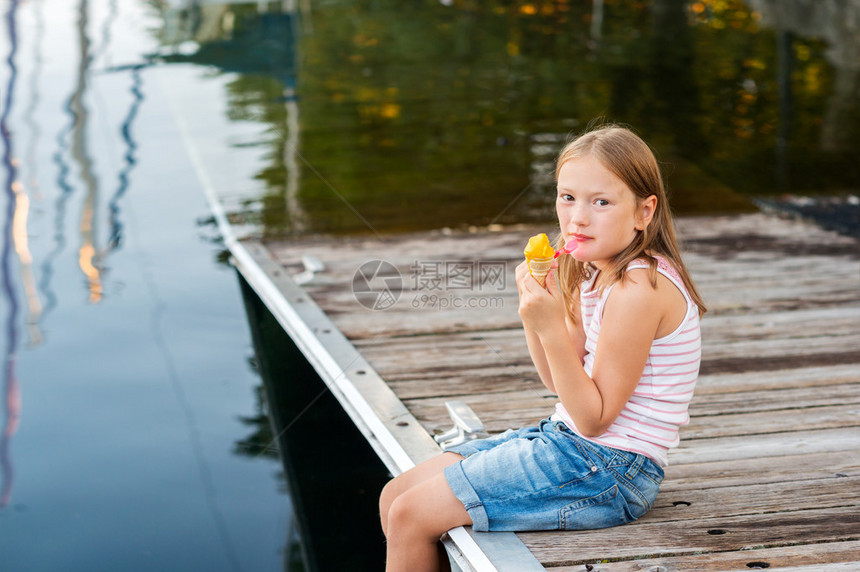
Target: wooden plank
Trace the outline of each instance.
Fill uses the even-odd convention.
[[[691,407],[694,415],[706,414],[719,403],[742,408],[742,410],[779,409],[779,398],[787,398],[784,408],[826,404],[827,399],[842,399],[849,403],[856,403],[857,384],[843,382],[858,380],[857,366],[853,364],[828,368],[806,368],[805,372],[800,370],[779,370],[775,372],[758,372],[700,378]],[[543,396],[548,396],[533,367],[511,361],[504,365],[445,372],[427,372],[415,371],[403,372],[389,383],[400,398],[406,400],[438,397],[525,391],[536,391]],[[747,386],[750,391],[741,391]]]
[[[669,465],[673,466],[682,464],[740,460],[745,459],[764,459],[813,453],[840,452],[856,457],[860,448],[860,431],[853,429],[837,429],[829,429],[798,432],[691,440],[685,440],[683,436],[680,447],[669,451]]]
[[[778,368],[767,371],[760,371],[730,374],[708,375],[701,375],[696,386],[696,396],[701,397],[714,393],[728,393],[751,390],[776,390],[789,388],[818,387],[833,384],[840,384],[860,382],[860,368],[855,364],[840,364],[838,365],[794,368],[792,369]]]
[[[464,365],[461,370],[439,361],[422,368],[420,363],[399,363],[396,357],[383,355],[377,350],[365,352],[370,362],[379,369],[387,372],[392,387],[401,399],[412,399],[445,395],[466,395],[475,393],[516,391],[524,387],[542,387],[536,373],[524,350],[516,353],[495,347],[496,352],[484,361]],[[813,395],[815,389],[839,384],[844,385],[860,382],[860,366],[852,364],[790,370],[757,371],[734,374],[710,375],[699,377],[693,407],[706,403],[707,395],[738,393],[744,388],[761,392],[756,395],[747,391],[749,399],[774,401],[781,395],[801,399],[804,387]],[[779,391],[794,390],[795,395],[785,394],[767,395],[768,391]],[[846,391],[855,392],[852,388],[846,386]],[[793,402],[802,405],[800,401]]]
[[[857,301],[856,276],[851,274],[849,265],[849,273],[842,269],[842,273],[829,276],[826,282],[821,276],[811,280],[808,273],[773,274],[774,270],[770,267],[767,279],[755,280],[745,275],[743,286],[723,277],[726,282],[714,283],[699,279],[701,272],[695,267],[690,268],[701,288],[706,301],[712,300],[727,311],[734,307],[744,306],[753,312],[776,311],[770,308],[775,306],[779,311],[814,310],[819,306],[827,307],[827,299],[817,300],[818,296],[839,296],[830,302],[830,307]],[[498,306],[491,307],[473,302],[462,304],[457,308],[441,304],[431,305],[433,299],[421,297],[437,295],[436,301],[444,302],[440,297],[445,294],[454,295],[464,300],[503,297],[503,308],[516,299],[516,291],[513,276],[514,262],[509,262],[507,268],[508,279],[503,290],[477,288],[460,290],[439,288],[435,290],[422,289],[403,282],[399,300],[388,310],[383,310],[383,314],[404,313],[424,310],[428,314],[446,309],[452,316],[460,311],[499,310]],[[320,304],[333,312],[354,312],[362,308],[353,294],[351,285],[356,266],[350,273],[341,271],[327,270],[320,275],[325,279],[332,280],[336,286],[309,286],[308,290]],[[736,285],[734,291],[726,292],[725,283]],[[815,304],[805,303],[806,297],[815,300]],[[806,293],[804,298],[797,298],[799,292]],[[714,315],[722,315],[715,310]],[[766,304],[760,307],[755,304]]]
[[[748,572],[753,569],[762,569],[766,564],[769,571],[797,572],[855,572],[859,569],[856,560],[860,550],[860,541],[836,542],[744,550],[744,551],[699,554],[630,560],[618,562],[592,564],[591,572],[732,572],[743,571]],[[582,565],[553,567],[552,572],[582,572],[586,569]]]
[[[684,428],[684,437],[689,440],[693,439],[750,435],[775,434],[783,434],[790,431],[798,431],[805,432],[817,429],[833,429],[842,428],[860,433],[860,407],[854,403],[849,405],[839,405],[733,414],[697,415],[691,418],[690,424]]]
[[[838,306],[829,308],[809,308],[790,311],[768,312],[751,312],[743,316],[708,316],[702,323],[704,337],[718,336],[725,340],[782,337],[800,334],[807,336],[827,335],[831,330],[831,325],[838,331],[852,332],[857,330],[857,325],[860,321],[860,305],[853,307]],[[860,285],[856,285],[860,290]]]
[[[395,375],[398,369],[415,369],[440,363],[440,358],[444,358],[443,362],[452,366],[494,363],[499,359],[488,360],[492,357],[524,363],[529,359],[521,327],[478,331],[445,331],[436,335],[380,336],[353,342],[381,366],[391,368]],[[713,332],[705,336],[704,360],[775,356],[808,356],[820,353],[828,354],[841,352],[853,356],[851,360],[860,363],[860,334],[856,324],[860,322],[860,313],[855,321],[853,317],[841,323],[834,323],[831,329],[823,327],[819,329],[801,323],[796,330],[783,330],[781,334],[766,332],[754,332],[747,335],[718,335]],[[743,323],[738,320],[739,328]]]
[[[844,351],[813,353],[800,355],[796,353],[778,355],[760,356],[749,355],[745,356],[734,356],[717,359],[703,359],[700,371],[701,375],[727,374],[749,372],[763,372],[773,370],[783,370],[800,367],[819,366],[828,366],[844,364],[857,364],[857,351],[850,350]]]
[[[520,259],[522,238],[537,228],[519,227],[512,230],[481,236],[458,233],[399,237],[396,247],[389,240],[348,240],[334,248],[329,243],[315,244],[276,245],[282,260],[298,260],[302,254],[318,254],[330,267],[324,274],[336,285],[309,287],[315,298],[332,315],[342,315],[338,325],[351,339],[381,334],[406,321],[409,325],[403,332],[431,332],[440,330],[431,324],[457,324],[462,328],[469,328],[473,318],[487,327],[518,327],[515,288],[512,280],[513,268]],[[772,307],[797,309],[799,304],[815,307],[823,304],[838,305],[860,298],[854,264],[845,262],[856,260],[856,243],[840,238],[827,233],[812,233],[810,243],[792,242],[805,247],[817,240],[830,244],[835,241],[844,248],[842,255],[831,258],[798,254],[787,257],[773,256],[772,245],[753,244],[738,255],[721,260],[691,252],[688,263],[707,299],[714,307],[710,317],[715,319],[722,312],[740,309],[757,313]],[[421,295],[434,293],[415,288],[410,279],[411,266],[418,260],[454,261],[459,260],[474,261],[492,259],[507,261],[505,286],[502,292],[479,292],[474,289],[447,292],[463,299],[485,297],[491,295],[504,297],[504,307],[487,312],[469,311],[465,313],[453,309],[423,312],[409,304]],[[387,312],[362,311],[348,287],[356,269],[364,259],[384,258],[398,266],[404,279],[403,303]],[[790,226],[781,221],[774,223],[754,218],[744,221],[749,225],[770,224],[774,235]],[[719,221],[702,221],[714,239],[720,240]],[[702,232],[694,225],[687,225],[695,232]],[[817,273],[808,272],[813,264]],[[756,246],[765,248],[756,252]]]
[[[814,310],[819,306],[827,307],[827,298],[818,300],[818,296],[839,296],[830,302],[830,307],[858,300],[856,277],[851,271],[853,264],[842,261],[839,267],[817,269],[822,274],[811,276],[808,270],[782,270],[771,265],[762,265],[761,270],[745,267],[727,269],[719,274],[719,281],[711,280],[696,265],[689,266],[705,299],[716,304],[713,315],[722,315],[716,310],[723,307],[727,311],[734,307],[744,306],[753,312],[773,311],[771,306],[785,310]],[[409,266],[398,267],[402,280],[397,303],[381,313],[407,313],[415,311],[425,311],[429,314],[440,309],[456,314],[455,310],[499,310],[498,306],[491,307],[473,302],[460,304],[459,308],[429,302],[444,302],[443,295],[454,295],[465,300],[490,299],[502,296],[506,307],[509,300],[516,300],[516,290],[513,278],[515,265],[521,260],[506,261],[505,280],[502,289],[472,286],[468,288],[425,287],[409,282]],[[351,260],[350,267],[331,267],[331,260],[324,258],[328,268],[318,276],[332,284],[310,285],[308,289],[322,306],[333,312],[353,312],[362,309],[352,291],[352,280],[360,263]],[[475,265],[490,262],[480,258],[469,262]],[[737,280],[723,274],[738,273],[739,269],[741,273]],[[757,271],[767,273],[758,278],[750,274]],[[727,283],[735,287],[730,292],[725,289]],[[802,299],[796,295],[800,292],[806,294]],[[807,299],[815,300],[815,304],[808,303]]]
[[[806,566],[790,566],[777,568],[774,572],[857,572],[857,562],[834,562],[832,563],[825,563]],[[743,569],[726,571],[729,572],[749,572],[750,565]],[[753,566],[756,568],[761,568],[761,566]]]
[[[709,479],[702,480],[702,488],[694,490],[690,489],[679,491],[661,490],[652,509],[639,522],[646,523],[705,519],[709,518],[750,515],[775,511],[777,506],[780,512],[853,506],[860,506],[860,478],[847,476],[838,478],[834,475],[824,479],[806,479],[802,471],[798,471],[794,481],[716,488],[708,487]]]
[[[630,559],[644,556],[655,557],[752,550],[762,548],[815,544],[860,539],[860,505],[792,512],[781,512],[732,517],[650,523],[644,522],[607,529],[565,533],[562,543],[558,534],[551,532],[534,532],[517,534],[546,567],[582,564],[598,561]]]
[[[860,360],[860,333],[842,333],[834,335],[827,335],[805,338],[776,338],[761,340],[718,341],[716,340],[706,341],[707,349],[703,348],[703,360],[713,360],[729,358],[765,358],[772,357],[793,356],[801,358],[818,354],[831,355],[837,353],[846,353],[849,357],[849,361],[853,363]]]
[[[500,330],[502,331],[441,334],[432,337],[418,336],[365,340],[357,344],[369,361],[393,383],[414,380],[422,382],[420,387],[410,389],[404,386],[402,397],[407,398],[436,394],[435,383],[445,384],[448,378],[456,376],[456,386],[471,378],[479,379],[483,376],[533,379],[537,376],[531,364],[521,330]],[[722,376],[706,375],[699,382],[700,391],[707,391],[710,378],[717,378],[724,384],[743,382],[777,387],[789,384],[794,376],[813,375],[819,384],[825,383],[826,368],[820,372],[812,367],[797,372],[781,371],[778,376],[766,371],[758,375],[723,379]],[[755,348],[748,343],[736,343],[748,357],[732,356],[728,359],[737,360],[737,367],[743,369],[745,360],[758,361],[764,357],[752,353]],[[817,356],[796,351],[797,340],[785,340],[783,351],[791,352],[791,359],[804,362]],[[851,369],[843,367],[834,371],[842,380],[860,381],[860,375],[850,375]],[[860,364],[860,353],[849,347],[844,354],[846,361]],[[813,349],[824,347],[828,350],[840,349],[835,340],[819,342]],[[820,359],[830,364],[837,360],[831,357],[838,354],[827,353]],[[711,360],[705,359],[703,369],[707,370]],[[761,345],[774,344],[773,340],[759,342]],[[777,363],[786,361],[778,355]],[[860,366],[853,369],[860,372]],[[781,380],[774,384],[773,379]]]
[[[360,306],[351,291],[351,276],[336,277],[337,287],[309,287],[312,296],[334,319],[349,338],[360,339],[381,335],[416,334],[446,331],[453,325],[458,330],[518,328],[520,323],[516,313],[517,299],[513,279],[508,278],[504,291],[456,290],[433,292],[411,290],[406,283],[398,303],[389,310],[373,311]],[[805,310],[809,314],[796,316],[801,321],[807,316],[810,324],[820,328],[823,322],[812,319],[816,310],[832,311],[853,304],[849,311],[856,312],[860,302],[856,275],[846,270],[843,263],[842,274],[830,275],[826,281],[820,277],[806,285],[799,282],[809,276],[808,270],[793,276],[776,276],[769,274],[766,280],[758,282],[745,278],[745,286],[727,291],[724,284],[732,283],[730,277],[712,287],[705,281],[700,285],[711,310],[703,325],[706,336],[710,329],[736,327],[738,323],[729,319],[743,311],[744,317],[763,315],[762,323],[767,325],[767,314],[783,314],[783,323],[791,324],[789,311]],[[440,303],[430,308],[425,298],[433,296]],[[775,289],[774,283],[788,283],[784,290]],[[510,263],[507,274],[512,277],[514,264]],[[692,274],[699,279],[698,269],[691,267]],[[479,307],[478,302],[490,306]],[[460,307],[451,307],[456,301]],[[443,301],[446,307],[439,307]]]
[[[773,411],[782,411],[826,406],[836,403],[845,405],[860,404],[860,382],[845,384],[831,384],[812,387],[790,387],[775,389],[743,391],[728,393],[704,393],[695,395],[692,406],[696,416],[721,415],[727,411],[738,413]]]
[[[860,402],[857,385],[849,385],[851,392],[845,392],[845,402],[835,397],[824,401],[846,404],[810,406],[804,402],[788,401],[782,404],[764,399],[757,405],[754,397],[766,395],[761,393],[751,393],[737,398],[743,403],[743,397],[749,398],[741,413],[725,413],[717,407],[692,407],[691,423],[683,428],[684,439],[709,439],[748,435],[780,434],[818,429],[852,428],[860,426]],[[460,396],[481,417],[489,433],[497,433],[509,428],[534,423],[551,415],[558,400],[544,386],[534,383],[527,388],[502,394],[486,392]],[[410,410],[423,425],[437,430],[437,420],[445,421],[444,402],[449,396],[416,400],[404,399]],[[803,392],[785,391],[794,396]]]
[[[860,455],[849,451],[833,451],[798,455],[774,456],[763,459],[757,457],[700,463],[672,464],[666,469],[666,477],[661,487],[661,494],[672,494],[695,490],[758,484],[766,484],[807,479],[816,480],[860,476]],[[838,481],[834,481],[830,484],[838,485]]]
[[[470,369],[460,372],[429,372],[425,374],[408,372],[389,383],[400,398],[406,400],[451,396],[459,397],[480,394],[516,392],[522,390],[537,391],[542,394],[544,389],[532,367],[515,364],[511,366],[486,367],[482,369]],[[760,399],[762,404],[772,404],[771,409],[779,408],[779,403],[774,400],[778,397],[768,395],[767,390],[746,392],[736,399],[750,398],[748,403],[742,405],[746,408],[755,408],[755,400]],[[811,380],[821,385],[803,388],[792,391],[795,397],[802,398],[805,394],[819,402],[822,398],[815,396],[815,388],[827,388],[826,379]],[[699,414],[699,407],[704,407],[708,405],[707,395],[723,395],[715,391],[703,388],[694,399],[692,410],[695,415]],[[785,407],[802,406],[803,402],[796,401],[787,403]],[[792,377],[786,371],[787,377],[785,385],[790,385]],[[725,397],[725,403],[732,402],[732,397]],[[788,389],[776,388],[772,391],[788,391]],[[851,389],[852,396],[856,389]],[[727,390],[724,394],[732,394]],[[832,390],[826,390],[829,395]],[[702,413],[708,412],[702,408]],[[840,380],[835,378],[834,383]]]

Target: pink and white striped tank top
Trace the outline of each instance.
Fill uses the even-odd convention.
[[[688,407],[693,395],[701,360],[701,344],[699,310],[687,292],[676,270],[663,257],[658,257],[658,271],[670,280],[680,290],[687,302],[687,313],[679,327],[669,335],[654,340],[641,378],[631,397],[612,425],[600,437],[587,439],[608,446],[645,455],[664,467],[668,464],[667,455],[669,450],[679,444],[679,427],[689,423]],[[581,314],[586,336],[584,368],[591,377],[604,306],[613,286],[604,289],[603,294],[593,289],[593,280],[583,283],[581,290]],[[558,402],[553,419],[562,421],[582,437],[564,406]],[[648,268],[647,261],[637,260],[630,263],[626,269]]]

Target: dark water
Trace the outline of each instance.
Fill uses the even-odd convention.
[[[0,570],[265,570],[330,569],[377,567],[382,549],[373,500],[386,474],[361,447],[328,395],[228,266],[207,199],[223,203],[238,234],[278,238],[319,233],[361,233],[550,220],[551,160],[566,137],[597,117],[631,124],[653,143],[667,171],[675,209],[686,214],[748,211],[754,203],[826,208],[850,227],[860,194],[859,2],[618,0],[519,2],[430,1],[220,2],[85,0],[8,0],[0,5],[0,100],[2,239],[0,306],[3,358],[0,464]],[[360,456],[336,466],[318,447],[320,430],[339,435],[338,445]]]
[[[243,282],[243,294],[269,406],[269,413],[297,514],[296,524],[300,533],[301,545],[295,545],[288,569],[326,570],[377,571],[384,569],[385,541],[376,517],[379,493],[390,475],[365,438],[346,415],[337,400],[326,388],[294,343],[249,286]],[[261,441],[269,442],[272,435],[266,435]]]

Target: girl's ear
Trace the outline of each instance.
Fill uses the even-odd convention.
[[[649,195],[648,197],[641,201],[638,207],[636,215],[636,219],[634,227],[637,230],[641,231],[645,229],[651,221],[655,212],[657,204],[657,197],[654,195]]]

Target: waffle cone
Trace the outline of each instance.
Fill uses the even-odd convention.
[[[547,258],[531,258],[527,259],[528,266],[531,274],[538,282],[543,287],[545,287],[546,276],[554,260],[551,256]]]

